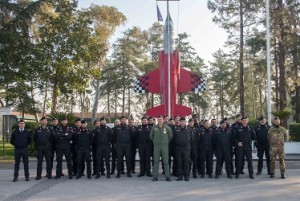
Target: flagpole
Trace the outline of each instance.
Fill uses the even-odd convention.
[[[269,10],[269,0],[266,0],[266,38],[267,42],[266,46],[267,60],[267,97],[268,95],[267,102],[267,112],[268,124],[271,124],[271,117],[272,113],[271,102],[271,80],[270,59],[270,27]]]
[[[170,82],[171,84],[170,79],[171,74],[170,71],[170,38],[168,38],[168,118],[171,118],[171,108],[170,101],[171,103],[170,97],[171,95],[170,90],[171,92],[170,87],[171,89]],[[168,36],[170,36],[170,26],[169,9],[169,0],[167,0],[167,26],[168,24],[167,28]]]

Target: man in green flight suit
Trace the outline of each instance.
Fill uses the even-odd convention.
[[[275,117],[273,121],[273,126],[270,128],[268,132],[268,136],[270,144],[270,155],[271,159],[270,166],[270,177],[274,179],[275,169],[275,163],[277,156],[278,156],[280,164],[281,178],[285,180],[285,166],[284,155],[285,157],[284,150],[284,144],[287,140],[287,133],[285,129],[281,126],[280,125],[280,121],[278,117]]]
[[[166,181],[171,181],[170,177],[169,162],[169,142],[171,139],[173,135],[171,128],[165,124],[164,124],[162,115],[157,118],[158,124],[152,128],[150,134],[150,138],[153,142],[154,146],[154,151],[153,158],[154,162],[153,173],[153,180],[151,181],[158,181],[158,177],[159,167],[160,155],[162,158],[165,171]]]

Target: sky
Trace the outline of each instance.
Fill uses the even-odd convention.
[[[212,54],[220,48],[222,48],[227,38],[226,32],[217,25],[212,22],[213,14],[207,9],[207,0],[183,0],[179,1],[170,1],[170,14],[174,24],[175,34],[185,32],[190,36],[189,41],[192,47],[194,47],[199,56],[208,64],[208,61],[212,61]],[[122,32],[131,27],[137,26],[144,30],[148,29],[153,23],[157,21],[156,8],[156,0],[78,0],[79,8],[87,8],[92,4],[114,6],[127,17],[127,21],[125,25],[118,28],[111,40],[113,42],[116,38],[120,37]],[[158,1],[157,3],[165,21],[167,12],[166,2]]]

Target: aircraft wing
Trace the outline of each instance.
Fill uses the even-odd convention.
[[[140,93],[161,93],[160,88],[160,78],[159,71],[160,70],[156,69],[137,79],[135,83],[135,89],[134,87],[135,92]]]
[[[181,93],[193,91],[194,93],[198,93],[204,91],[206,88],[205,84],[205,80],[194,73],[190,71],[180,68],[180,78],[178,84],[178,93]]]

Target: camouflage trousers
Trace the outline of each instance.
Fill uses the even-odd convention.
[[[278,157],[280,165],[281,174],[284,174],[285,172],[285,166],[284,155],[285,157],[284,151],[284,147],[270,147],[270,159],[271,157],[270,166],[270,173],[273,174],[275,173],[275,163],[278,155]]]

